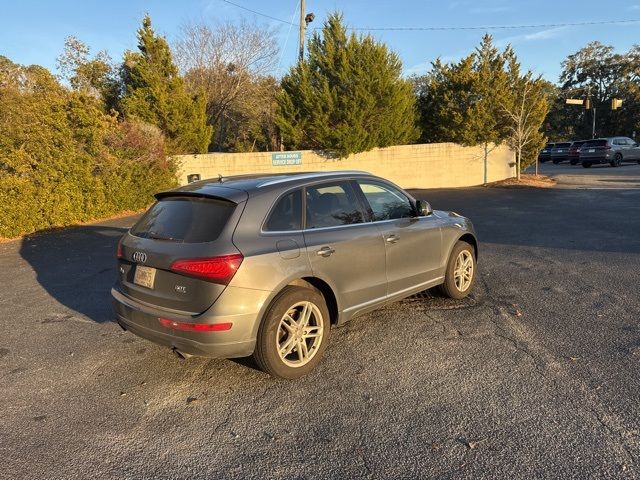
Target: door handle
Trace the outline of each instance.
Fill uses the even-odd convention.
[[[400,239],[400,237],[394,234],[387,236],[386,238],[386,242],[391,243],[393,244],[398,242]]]
[[[332,248],[328,246],[325,246],[316,252],[318,256],[328,257],[335,252],[335,249]]]

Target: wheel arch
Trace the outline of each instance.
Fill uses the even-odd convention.
[[[456,242],[459,241],[463,241],[469,244],[473,247],[474,251],[474,255],[476,262],[478,259],[478,244],[477,240],[473,234],[469,233],[466,233],[461,236],[460,236]]]

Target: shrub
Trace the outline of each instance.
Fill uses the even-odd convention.
[[[164,139],[156,128],[130,122],[118,123],[115,117],[105,114],[99,101],[92,96],[66,89],[44,68],[35,66],[23,67],[14,64],[4,57],[0,57],[0,237],[13,237],[43,229],[73,224],[144,207],[152,201],[152,193],[175,185],[175,168],[166,158],[164,151]]]

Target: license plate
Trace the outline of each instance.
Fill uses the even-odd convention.
[[[589,149],[588,152],[590,153],[594,153],[595,151],[595,149]]]
[[[563,151],[564,150],[560,149],[559,148],[558,153],[562,153]]]
[[[153,288],[156,271],[156,269],[151,267],[144,266],[138,265],[135,270],[134,279],[134,283],[141,286],[151,289]]]

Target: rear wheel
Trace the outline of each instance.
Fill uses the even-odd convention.
[[[583,167],[586,168],[590,168],[592,165],[592,163],[590,162],[583,161],[582,164]]]
[[[286,379],[298,378],[312,371],[319,362],[324,351],[328,346],[330,334],[330,316],[323,296],[316,290],[304,287],[288,286],[279,293],[272,303],[264,317],[259,328],[256,346],[253,356],[255,361],[262,370],[273,376]]]
[[[467,296],[470,292],[475,282],[476,272],[476,263],[473,245],[463,241],[458,241],[455,245],[448,261],[445,276],[445,281],[440,287],[441,292],[446,296],[456,299],[461,299]]]
[[[553,164],[559,164],[560,162],[560,160],[556,159],[552,160],[553,162]]]

